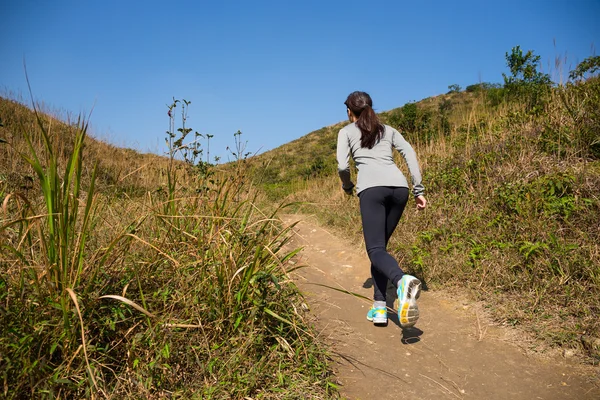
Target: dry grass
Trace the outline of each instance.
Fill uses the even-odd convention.
[[[153,190],[166,184],[165,174],[167,159],[153,154],[143,154],[131,149],[120,148],[93,138],[88,137],[85,144],[86,150],[86,160],[83,185],[88,186],[86,180],[91,174],[91,170],[96,162],[98,163],[98,186],[101,192],[116,190],[118,195],[127,195],[138,194]],[[44,146],[37,122],[29,108],[16,101],[0,97],[0,116],[5,127],[0,129],[0,137],[9,143],[0,146],[0,180],[9,192],[19,191],[26,192],[33,189],[32,180],[34,174],[29,165],[18,155],[27,151],[27,146],[21,132],[30,132],[33,146],[41,151]],[[55,144],[60,168],[64,168],[64,164],[73,148],[77,118],[56,112],[57,116],[42,111],[41,117],[49,131]]]

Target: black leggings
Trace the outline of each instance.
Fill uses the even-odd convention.
[[[386,250],[387,245],[402,215],[408,200],[409,190],[405,187],[372,187],[360,192],[359,196],[364,238],[367,252],[371,263],[371,271],[374,287],[374,301],[385,301],[387,283],[389,279],[395,287],[404,274],[397,262]]]

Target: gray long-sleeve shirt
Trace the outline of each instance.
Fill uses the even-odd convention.
[[[393,157],[393,148],[399,151],[407,163],[412,182],[414,196],[416,197],[424,193],[420,170],[414,149],[397,130],[385,124],[385,131],[380,141],[371,149],[361,147],[361,131],[353,122],[341,129],[338,134],[337,151],[338,171],[344,188],[351,188],[352,184],[350,176],[349,161],[351,155],[358,170],[358,175],[356,187],[357,193],[369,188],[379,186],[409,187],[407,180],[395,163]]]

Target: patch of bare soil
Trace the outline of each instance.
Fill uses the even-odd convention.
[[[349,399],[540,399],[600,399],[600,371],[598,367],[586,366],[559,356],[540,355],[525,351],[523,345],[511,330],[493,324],[484,317],[477,306],[443,292],[422,291],[419,301],[421,318],[415,327],[404,331],[399,327],[396,311],[388,311],[389,323],[384,327],[377,327],[365,319],[372,302],[344,292],[348,291],[370,299],[372,295],[369,261],[363,249],[351,246],[322,228],[305,216],[284,216],[285,224],[301,221],[294,227],[295,234],[291,247],[303,247],[298,262],[306,267],[298,269],[294,277],[307,298],[315,326],[330,346],[335,359],[336,374],[342,395]],[[387,306],[392,307],[396,291],[390,287]]]

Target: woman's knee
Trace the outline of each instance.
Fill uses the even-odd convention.
[[[379,261],[382,257],[386,257],[389,256],[385,247],[386,246],[376,246],[368,248],[367,249],[367,253],[369,258],[372,263],[373,264],[378,265],[377,261]]]

